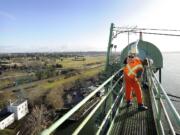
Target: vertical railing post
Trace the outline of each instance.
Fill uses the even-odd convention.
[[[161,96],[159,88],[158,87],[158,91],[156,99],[157,99],[158,103],[158,117],[157,118],[159,123],[161,119],[161,114],[162,110],[161,107],[162,109],[160,101],[161,100]]]
[[[113,86],[113,78],[110,82],[110,90]],[[109,120],[111,123],[112,119],[112,111],[111,114],[109,117]],[[112,91],[112,93],[113,93],[113,92]]]
[[[156,92],[158,92],[156,97],[158,105],[158,114],[157,118],[159,123],[160,123],[161,117],[161,110],[162,112],[161,107],[161,103],[160,102],[161,98],[161,94],[159,86],[157,88],[158,91]],[[159,82],[161,82],[161,68],[159,68]]]
[[[112,89],[113,85],[113,81],[114,77],[110,82],[110,89]],[[112,120],[112,115],[113,111],[112,109],[111,116],[110,114],[109,118],[110,124]],[[112,102],[112,99],[108,100],[111,102]],[[110,93],[113,94],[113,93],[114,92]],[[109,97],[113,98],[110,96],[109,96]],[[109,103],[112,104],[114,103]],[[116,85],[117,85],[117,84],[116,83]],[[113,95],[112,94],[112,96],[113,96]],[[113,99],[114,101],[114,98]]]
[[[103,111],[102,109],[101,117],[103,117],[103,119],[106,113],[107,102],[108,98],[104,101]],[[105,87],[105,93],[108,93],[112,86],[112,79]]]
[[[110,57],[110,53],[112,41],[113,31],[114,25],[115,24],[111,23],[110,30],[109,40],[108,45],[106,59],[106,64],[105,69],[107,72],[108,69]]]
[[[159,81],[161,84],[161,74],[162,76],[161,72],[161,68],[159,68]]]

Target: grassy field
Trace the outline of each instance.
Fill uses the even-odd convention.
[[[1,77],[12,76],[23,76],[27,75],[27,73],[19,71],[14,72],[16,71],[7,71],[9,72],[4,72],[2,73],[4,74],[0,75],[0,79]]]
[[[67,91],[65,91],[75,86],[77,81],[81,81],[84,83],[85,80],[95,77],[101,72],[102,72],[104,68],[103,64],[105,63],[105,56],[87,56],[85,61],[79,61],[71,60],[74,58],[64,58],[62,62],[60,59],[56,59],[52,60],[51,58],[49,65],[58,63],[62,65],[64,70],[65,69],[73,69],[69,77],[69,72],[66,74],[62,74],[46,79],[30,82],[13,87],[0,90],[0,109],[2,108],[9,103],[10,99],[13,101],[23,96],[28,99],[29,104],[38,105],[44,104],[47,107],[51,106],[53,110],[58,109],[63,107],[66,99],[63,98],[63,95],[65,95]],[[15,79],[19,79],[21,76],[27,76],[28,74],[22,71],[14,72],[16,71],[10,71],[12,72],[7,72],[0,76],[1,77],[9,77],[6,79],[2,79],[0,82],[0,87],[9,83],[15,81]],[[14,134],[14,130],[12,129],[1,130],[0,134],[5,134],[10,135]],[[20,126],[23,123],[19,123]]]
[[[97,57],[93,56],[95,57],[89,56],[85,57],[86,60],[84,61],[74,61],[73,58],[67,58],[62,61],[58,60],[57,61],[58,63],[63,65],[64,68],[79,68],[83,66],[86,66],[88,64],[96,64],[97,62],[104,63],[105,61],[105,56],[95,56]]]
[[[73,57],[64,58],[62,62],[60,59],[60,58],[49,59],[45,60],[48,61],[47,66],[52,66],[52,64],[61,64],[63,69],[81,69],[89,67],[95,65],[95,66],[99,64],[103,64],[105,61],[105,57],[103,56],[86,56],[84,61],[75,61]],[[30,79],[29,75],[33,74],[31,72],[31,74],[26,72],[22,70],[14,71],[16,70],[9,70],[11,71],[6,71],[1,74],[3,75],[0,75],[0,89],[2,89],[8,87],[12,87],[16,81],[17,80],[23,80],[23,78],[25,78]],[[37,67],[37,71],[38,69],[38,65],[40,62],[39,68],[43,65],[42,62],[43,61],[38,60],[36,61],[31,61],[28,63],[32,63],[31,66],[33,65]],[[33,78],[31,75],[31,79],[35,79],[35,74]],[[19,58],[18,60],[22,62],[21,58],[20,60]],[[27,65],[27,62],[26,63]]]
[[[26,95],[26,99],[27,97],[31,103],[32,102],[36,101],[41,102],[40,100],[46,100],[46,104],[47,103],[53,104],[53,106],[58,108],[63,106],[63,101],[62,96],[64,92],[64,89],[69,87],[69,88],[73,86],[76,80],[82,80],[90,78],[95,76],[103,70],[105,68],[102,66],[94,68],[91,68],[91,65],[94,66],[106,63],[105,62],[105,56],[87,56],[85,61],[74,61],[72,57],[70,58],[64,58],[62,62],[60,59],[56,59],[52,62],[62,64],[64,69],[68,68],[75,69],[82,69],[70,76],[66,77],[66,75],[61,75],[47,79],[25,84],[24,83],[21,88],[21,85],[17,86],[19,87],[9,88],[4,91],[2,89],[0,93],[1,101],[1,106],[10,99],[14,99],[18,97],[18,95]],[[26,75],[26,73],[20,72],[8,72],[10,73],[5,73],[3,77],[10,76],[22,75]],[[14,79],[9,80],[8,78],[7,80],[3,80],[3,84],[9,83],[9,82],[13,80],[14,82]],[[90,69],[86,68],[82,68],[89,65]]]
[[[99,73],[105,68],[103,67],[97,67],[99,68],[90,69],[80,74],[70,77],[66,79],[62,78],[57,79],[50,83],[48,81],[46,82],[41,83],[36,87],[27,91],[26,90],[29,99],[33,101],[37,99],[43,95],[47,95],[46,98],[47,101],[52,103],[55,108],[59,108],[63,106],[63,103],[62,96],[64,92],[64,89],[69,87],[69,88],[73,86],[76,80],[82,80],[90,78],[95,76]]]

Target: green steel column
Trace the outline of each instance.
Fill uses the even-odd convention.
[[[112,40],[113,29],[114,25],[115,24],[111,23],[110,30],[109,40],[108,45],[106,59],[106,64],[105,69],[107,72],[109,63],[110,56],[110,52]]]

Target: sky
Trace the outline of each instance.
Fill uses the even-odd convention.
[[[13,52],[53,52],[76,51],[106,51],[108,43],[110,23],[114,22],[115,26],[120,26],[154,28],[180,29],[180,20],[178,17],[178,13],[180,13],[180,7],[179,9],[180,1],[178,0],[0,0],[0,53]],[[180,37],[171,37],[161,36],[143,35],[143,40],[145,40],[153,43],[162,51],[180,51]],[[127,44],[127,34],[117,36],[119,38],[113,41],[114,44],[118,45],[117,50],[122,50]],[[138,34],[130,34],[130,42],[138,39]]]

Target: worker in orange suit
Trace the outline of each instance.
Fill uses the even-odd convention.
[[[134,90],[135,93],[137,98],[138,106],[138,110],[147,110],[148,108],[147,106],[143,105],[142,98],[142,93],[140,83],[140,81],[139,81],[142,75],[143,71],[143,62],[137,57],[134,56],[136,55],[131,54],[127,57],[126,62],[126,64],[123,70],[125,82],[125,92],[126,96],[127,106],[128,107],[132,105],[132,91]]]

